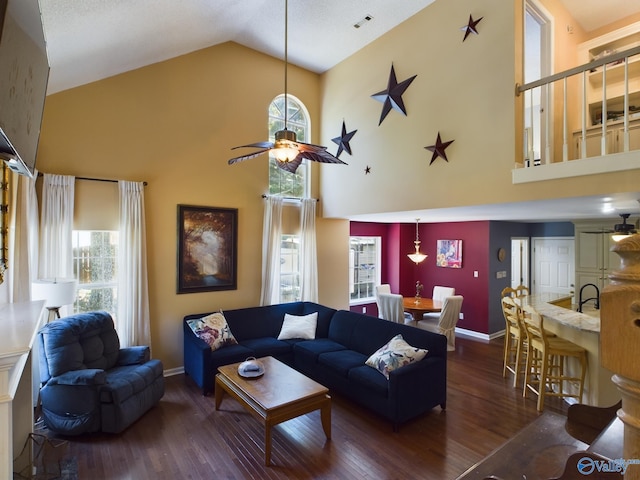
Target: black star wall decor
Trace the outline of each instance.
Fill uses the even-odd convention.
[[[463,42],[466,40],[470,33],[474,33],[474,34],[478,35],[477,26],[477,24],[484,18],[482,17],[476,20],[473,20],[473,18],[470,14],[469,19],[467,26],[461,27],[461,28],[465,33],[463,40]]]
[[[445,142],[442,142],[441,137],[439,132],[438,132],[436,141],[435,145],[423,147],[433,153],[429,166],[439,157],[443,158],[444,160],[448,162],[447,156],[445,151],[448,146],[454,142],[454,140],[449,141]]]
[[[347,134],[345,121],[343,120],[341,136],[333,138],[332,141],[338,145],[338,149],[335,157],[339,157],[343,150],[347,152],[350,156],[352,153],[351,148],[349,143],[357,131],[358,130],[354,130],[348,133]]]
[[[415,75],[399,83],[397,81],[394,68],[392,63],[387,89],[370,96],[384,104],[379,122],[379,126],[390,111],[394,109],[402,113],[406,116],[407,115],[404,103],[402,97],[403,94],[417,75]]]
[[[370,166],[366,166],[365,171],[365,175],[370,174],[371,172],[371,168]]]

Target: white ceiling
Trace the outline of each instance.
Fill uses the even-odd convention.
[[[48,53],[51,66],[48,94],[54,93],[115,75],[223,42],[232,41],[279,58],[284,56],[284,0],[40,0]],[[318,73],[324,72],[430,4],[435,0],[392,1],[388,0],[289,0],[288,61]],[[594,197],[519,204],[369,215],[356,219],[376,221],[431,221],[512,220],[526,221],[567,220],[607,216],[614,217],[620,213],[640,214],[639,193],[630,193],[612,198]],[[640,0],[560,0],[573,14],[573,18],[589,31],[640,10]],[[474,5],[460,12],[460,27],[464,26]],[[373,18],[359,29],[352,26],[368,15]],[[603,209],[610,208],[609,213],[602,213]]]
[[[370,214],[350,217],[350,220],[386,223],[407,223],[415,222],[418,217],[421,223],[432,223],[492,220],[496,221],[539,222],[552,222],[599,219],[605,218],[617,221],[611,223],[620,223],[619,215],[625,213],[633,214],[629,222],[636,223],[640,214],[640,191],[621,194],[592,196],[529,202],[520,202],[438,209]]]
[[[49,93],[53,93],[231,40],[280,59],[284,57],[285,0],[40,0],[51,67]],[[318,73],[324,72],[433,2],[435,0],[417,0],[394,2],[387,0],[289,0],[288,56],[290,62]],[[373,18],[359,29],[352,26],[368,15]],[[461,12],[460,24],[465,25],[467,13]]]

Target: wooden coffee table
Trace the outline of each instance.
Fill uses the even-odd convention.
[[[311,412],[320,409],[322,426],[327,439],[331,439],[331,399],[328,393],[328,389],[272,357],[264,357],[259,359],[265,367],[265,373],[259,378],[245,378],[240,376],[237,370],[239,363],[219,367],[216,377],[215,398],[215,407],[218,411],[225,392],[232,396],[251,413],[263,421],[265,426],[265,465],[270,466],[271,446],[271,428],[280,423]]]

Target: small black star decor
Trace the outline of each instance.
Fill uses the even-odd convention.
[[[460,28],[465,32],[465,34],[463,39],[463,43],[465,41],[470,34],[471,33],[478,35],[477,26],[477,24],[484,18],[482,17],[474,21],[472,15],[470,15],[469,20],[467,25]]]
[[[433,153],[429,166],[439,157],[443,158],[444,160],[448,162],[445,150],[448,146],[454,142],[454,140],[449,141],[445,142],[442,142],[441,137],[439,132],[438,132],[436,141],[435,145],[423,147]]]
[[[358,130],[354,130],[348,133],[347,133],[346,129],[346,125],[343,119],[341,136],[333,138],[332,141],[338,145],[338,149],[335,157],[339,157],[343,150],[347,152],[350,156],[352,154],[351,148],[349,143],[357,131]]]
[[[370,174],[371,172],[371,168],[370,166],[366,166],[365,171],[365,175]]]
[[[397,81],[394,68],[392,63],[387,89],[370,96],[384,104],[379,122],[380,125],[392,108],[402,113],[406,116],[407,115],[404,103],[402,99],[403,94],[417,75],[415,75],[399,83]]]

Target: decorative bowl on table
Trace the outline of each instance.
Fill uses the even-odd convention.
[[[263,375],[265,371],[264,366],[261,362],[254,357],[249,357],[238,366],[238,373],[241,377],[248,378],[254,378],[259,377]]]

